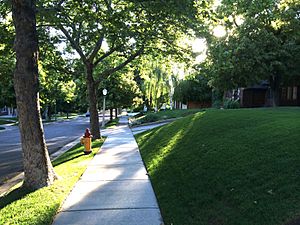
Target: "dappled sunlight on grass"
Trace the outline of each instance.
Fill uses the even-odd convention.
[[[150,131],[148,131],[144,132],[142,137],[141,138],[141,145],[142,147],[147,146],[147,145],[150,141],[152,144],[152,140],[156,138],[158,138],[156,137],[160,135],[159,134],[163,127],[160,127],[153,129]],[[141,135],[137,135],[138,138]]]
[[[194,116],[183,126],[179,129],[174,132],[170,132],[170,135],[166,141],[160,146],[159,151],[152,155],[151,162],[149,162],[150,167],[149,165],[148,171],[149,169],[150,174],[154,172],[154,170],[158,169],[160,168],[158,168],[165,158],[170,154],[173,149],[175,149],[177,144],[185,137],[186,133],[188,133],[192,127],[195,120],[200,118],[201,117],[202,117],[205,112],[200,112]],[[153,144],[151,139],[157,139],[161,136],[161,132],[164,132],[164,129],[162,127],[153,132],[151,136],[152,137],[147,137],[147,141],[146,142],[141,144],[141,145],[149,143]],[[170,129],[172,125],[173,124],[170,125]]]
[[[205,225],[209,224],[250,225],[277,225],[296,217],[300,211],[300,182],[297,178],[299,174],[300,154],[299,150],[300,142],[300,108],[283,109],[272,109],[207,110],[205,114],[196,114],[172,123],[164,127],[137,135],[137,140],[151,179],[166,224],[174,224]]]
[[[151,163],[148,169],[151,171],[158,167],[159,165],[170,152],[182,137],[182,135],[184,132],[185,131],[181,130],[174,135],[176,136],[173,136],[167,144],[167,145],[161,147],[159,151],[156,155],[152,158]]]

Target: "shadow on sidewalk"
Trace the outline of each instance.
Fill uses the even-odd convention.
[[[77,223],[78,224],[84,224],[88,219],[90,224],[97,224],[97,221],[101,221],[106,224],[153,224],[158,225],[163,223],[153,190],[143,163],[137,148],[127,149],[126,143],[123,142],[118,144],[112,143],[103,144],[101,150],[97,154],[93,160],[97,160],[95,163],[91,161],[86,171],[74,187],[61,209],[56,216],[53,224],[57,225]],[[119,125],[120,130],[116,130],[109,135],[108,140],[116,138],[122,138],[122,134],[131,133],[130,129],[124,129]],[[107,163],[99,162],[96,158],[110,160],[107,154],[115,157],[116,161],[111,163]],[[132,162],[128,159],[132,157],[136,158],[138,154],[139,162]],[[108,176],[102,172],[109,172]],[[130,168],[138,168],[136,169],[128,169]]]

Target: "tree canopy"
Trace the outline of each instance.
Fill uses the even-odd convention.
[[[197,4],[193,1],[132,1],[126,0],[118,1],[112,0],[94,1],[86,0],[84,1],[60,0],[58,1],[40,1],[38,6],[40,26],[48,26],[53,28],[52,32],[60,40],[66,43],[66,51],[70,53],[76,52],[85,67],[85,74],[88,93],[89,105],[91,115],[90,119],[92,132],[95,138],[100,137],[97,104],[97,88],[101,80],[105,79],[112,74],[122,69],[139,56],[144,53],[153,54],[173,54],[186,51],[176,44],[176,40],[183,34],[193,34],[196,27],[200,27],[200,23],[194,23],[202,18],[207,16],[207,8],[206,4]],[[118,58],[119,64],[109,64],[111,58]],[[176,54],[180,58],[184,54]],[[107,49],[103,48],[107,44]],[[97,67],[97,73],[94,72]]]
[[[4,9],[2,9],[0,16],[0,59],[0,80],[1,78],[0,87],[0,107],[6,106],[16,106],[15,100],[15,96],[13,86],[13,70],[15,62],[15,55],[12,48],[14,39],[14,29],[12,25],[12,19],[8,15]]]
[[[278,103],[278,93],[280,84],[289,80],[299,80],[299,76],[300,72],[299,67],[300,37],[299,2],[291,0],[270,0],[266,1],[258,0],[254,2],[244,1],[240,1],[224,0],[217,10],[218,23],[223,25],[227,31],[227,35],[221,38],[209,37],[209,50],[208,59],[203,66],[210,75],[211,79],[210,83],[215,87],[224,90],[250,85],[258,83],[262,80],[268,80],[271,87],[274,106]]]
[[[208,79],[200,75],[196,75],[198,76],[191,76],[186,78],[186,79],[179,82],[174,91],[174,99],[181,102],[185,104],[190,101],[200,102],[205,103],[210,103],[212,98],[212,91],[210,87],[208,85]]]

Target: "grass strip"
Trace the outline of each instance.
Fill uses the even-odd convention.
[[[300,221],[300,135],[300,107],[296,108],[256,109],[222,110],[211,110],[193,115],[176,121],[168,125],[141,134],[135,135],[152,182],[166,225],[212,225],[216,224],[231,225],[263,225],[300,224],[293,221]]]
[[[119,118],[115,118],[117,119],[110,120],[107,124],[106,122],[105,128],[112,128],[116,127],[119,123]]]
[[[1,120],[8,120],[12,121],[10,120],[14,121],[18,121],[18,118],[16,117],[4,116],[3,118],[3,115],[0,119]]]
[[[0,198],[0,224],[6,224],[4,225],[15,224],[42,225],[51,224],[54,217],[65,199],[86,168],[88,163],[98,151],[104,140],[97,140],[93,142],[93,153],[88,155],[83,154],[84,147],[79,144],[74,147],[56,159],[53,163],[55,171],[58,174],[59,178],[53,185],[31,192],[23,187],[18,187],[6,195]]]
[[[0,125],[9,124],[15,123],[17,121],[12,120],[8,120],[0,119]]]

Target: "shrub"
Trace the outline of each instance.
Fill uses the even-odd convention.
[[[223,93],[219,90],[217,89],[213,89],[212,94],[212,107],[215,108],[220,108],[222,107],[223,99],[222,101],[223,97]]]
[[[160,118],[157,114],[153,113],[149,114],[146,115],[146,116],[142,118],[141,122],[144,123],[154,122],[159,120]]]
[[[137,107],[132,110],[134,112],[143,112],[143,110],[144,106],[142,104],[141,106]]]
[[[133,118],[138,118],[146,114],[143,112],[139,112],[139,113],[133,116]]]
[[[240,108],[240,104],[238,100],[226,99],[225,98],[223,106],[225,110],[226,109],[235,109]]]
[[[212,106],[214,108],[221,108],[222,105],[222,101],[220,100],[214,100]]]
[[[185,103],[189,101],[206,102],[211,102],[212,98],[212,92],[211,87],[208,86],[208,81],[205,77],[198,75],[200,76],[193,77],[189,77],[185,80],[182,81],[175,87],[174,92],[174,97],[173,95],[174,100],[179,101],[185,104]]]

